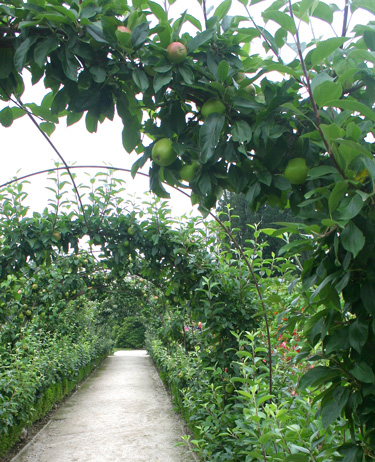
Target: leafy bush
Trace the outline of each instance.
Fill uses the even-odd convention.
[[[145,328],[141,321],[137,317],[133,316],[129,316],[124,319],[121,325],[113,327],[113,334],[114,346],[117,348],[130,348],[139,349],[144,347],[145,335]]]

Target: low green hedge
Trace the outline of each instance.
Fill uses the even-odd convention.
[[[81,368],[75,377],[69,379],[64,377],[59,381],[49,386],[38,396],[35,396],[33,404],[29,411],[27,419],[23,419],[16,424],[7,429],[7,432],[0,435],[0,456],[3,456],[8,451],[17,443],[24,428],[39,420],[49,412],[56,403],[58,403],[71,392],[72,392],[76,385],[86,378],[96,366],[100,364],[108,355],[108,352],[99,356]]]

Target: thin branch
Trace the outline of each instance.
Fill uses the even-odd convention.
[[[345,0],[344,14],[343,21],[342,33],[342,37],[345,37],[347,32],[348,22],[349,1],[350,0]]]
[[[266,313],[266,309],[263,298],[262,293],[257,280],[255,274],[254,270],[249,260],[244,253],[242,248],[239,244],[231,232],[217,216],[211,212],[209,213],[225,232],[233,243],[239,252],[249,270],[251,275],[258,294],[259,299],[261,302],[262,309],[264,313],[264,318],[266,326],[267,339],[268,347],[269,369],[269,393],[272,394],[272,354],[271,339],[268,318]]]
[[[16,103],[21,109],[25,111],[25,112],[29,118],[51,147],[58,156],[64,165],[71,179],[73,187],[77,195],[77,196],[86,226],[89,230],[89,224],[86,217],[81,197],[73,176],[67,163],[54,144],[47,135],[40,127],[34,116],[27,109],[22,102],[20,98],[18,98]],[[2,90],[7,94],[6,90],[1,86]],[[10,95],[7,95],[9,99],[11,99]]]
[[[66,170],[66,167],[55,167],[53,168],[47,169],[35,172],[19,177],[13,179],[1,185],[0,184],[0,188],[7,186],[14,183],[40,174],[51,173],[62,170]],[[106,169],[119,171],[123,171],[128,173],[132,173],[130,169],[123,168],[104,165],[76,165],[74,166],[69,166],[70,170],[75,169],[86,169],[90,168],[101,169]],[[149,175],[141,172],[137,172],[137,174],[142,176],[149,177]]]
[[[250,19],[254,26],[260,34],[263,39],[264,40],[275,55],[276,57],[279,61],[280,62],[282,61],[279,55],[267,38],[265,36],[261,29],[255,22],[252,16],[251,15],[249,10],[247,6],[245,6],[245,9]]]
[[[299,35],[298,28],[296,28],[295,39],[299,57],[301,64],[306,83],[307,90],[310,98],[317,123],[317,129],[320,135],[325,146],[327,152],[333,164],[341,176],[345,179],[345,175],[335,159],[331,150],[329,144],[324,135],[320,127],[321,123],[319,111],[314,98],[310,82],[309,74],[308,74],[303,56]],[[288,0],[289,4],[289,9],[291,17],[295,23],[291,0]]]
[[[84,208],[80,194],[77,186],[73,176],[67,163],[54,144],[50,139],[45,132],[43,132],[39,125],[36,121],[33,115],[32,115],[26,110],[27,115],[40,132],[47,142],[58,156],[64,165],[67,171],[72,182],[73,187],[77,195],[78,200],[80,205],[85,223],[88,229],[90,229],[89,224],[87,220]],[[24,108],[22,102],[20,101],[22,108]]]
[[[207,15],[207,9],[206,0],[203,0],[202,5],[203,13],[205,22],[205,26],[207,29],[207,24],[208,20]]]

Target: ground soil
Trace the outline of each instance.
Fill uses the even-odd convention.
[[[196,458],[187,445],[177,446],[186,432],[183,424],[173,409],[170,398],[165,389],[150,358],[143,349],[135,351],[119,351],[107,358],[97,370],[67,399],[42,420],[28,429],[28,436],[21,444],[4,457],[4,462],[175,462],[197,462]]]

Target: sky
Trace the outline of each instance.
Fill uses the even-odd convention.
[[[87,133],[83,120],[67,129],[63,118],[50,138],[69,165],[75,162],[81,165],[108,165],[129,169],[138,157],[136,154],[128,154],[123,148],[121,139],[122,123],[117,117],[113,122],[106,120],[98,128],[98,132],[93,134]],[[24,175],[45,169],[53,168],[57,157],[49,145],[29,119],[25,116],[15,121],[11,127],[5,128],[0,125],[0,155],[2,160],[0,168],[0,185],[16,176]],[[27,188],[28,193],[27,204],[33,209],[44,208],[47,204],[48,193],[44,187],[51,185],[46,175],[39,175],[29,180],[33,183]],[[136,195],[143,198],[142,192],[149,190],[148,178],[137,177],[133,180],[129,174],[116,173],[116,177],[124,179],[126,183],[126,188],[130,195]],[[173,215],[178,216],[193,211],[190,199],[175,191],[169,189],[172,197],[170,203]],[[23,102],[40,102],[45,93],[44,87],[41,83],[33,87],[29,83],[23,97]],[[197,0],[189,0],[189,12],[202,21],[202,13]],[[170,9],[170,17],[175,18],[182,12],[182,8],[186,8],[186,2],[178,0]],[[243,6],[238,1],[233,0],[233,9],[231,13],[244,14]],[[87,182],[87,176],[81,171],[78,175],[78,182]],[[263,2],[261,7],[256,8],[258,16],[264,9]],[[208,6],[218,5],[218,1],[210,0]],[[337,0],[337,6],[342,7],[343,0]],[[149,166],[148,162],[143,170],[147,173]],[[25,81],[30,80],[25,72]],[[4,105],[0,100],[0,111]],[[90,170],[94,176],[97,170]],[[193,213],[198,214],[195,207]],[[157,1],[162,4],[162,0]]]

